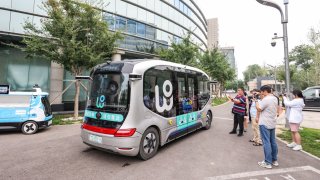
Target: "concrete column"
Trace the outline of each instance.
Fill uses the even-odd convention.
[[[114,61],[121,61],[121,55],[125,54],[125,52],[121,50],[115,50],[112,56],[111,60]]]
[[[60,65],[56,63],[52,62],[51,61],[51,66],[50,83],[50,91],[49,98],[50,104],[63,90],[63,86],[64,68]],[[59,96],[55,101],[53,104],[62,104],[62,96]]]

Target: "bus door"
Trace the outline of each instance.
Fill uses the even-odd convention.
[[[197,113],[198,107],[198,102],[197,93],[198,95],[197,88],[197,80],[195,74],[191,74],[191,73],[187,75],[187,97],[186,99],[185,106],[187,110],[188,128],[188,132],[194,131],[195,130],[201,126],[201,124],[197,123],[198,111]]]
[[[177,75],[177,99],[176,105],[177,113],[176,120],[177,130],[177,134],[176,136],[178,137],[187,133],[188,131],[188,120],[186,103],[188,94],[187,93],[186,85],[187,85],[186,75],[187,74],[178,72]]]

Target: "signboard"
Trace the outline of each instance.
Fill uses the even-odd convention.
[[[10,86],[8,85],[0,85],[0,94],[9,94],[10,88]]]

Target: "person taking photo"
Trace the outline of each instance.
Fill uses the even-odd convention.
[[[303,116],[302,111],[304,107],[305,106],[302,92],[299,90],[294,90],[293,92],[294,98],[292,101],[288,100],[289,99],[285,96],[283,96],[284,102],[284,104],[287,110],[286,113],[286,117],[289,121],[290,129],[291,131],[292,143],[288,144],[287,147],[291,148],[296,151],[302,150],[301,142],[301,138],[299,133],[299,129],[300,125],[303,120]]]
[[[258,163],[259,166],[270,169],[271,169],[273,164],[275,166],[279,166],[279,165],[277,161],[278,147],[276,141],[276,137],[275,133],[276,123],[277,114],[278,102],[277,98],[272,94],[271,93],[271,87],[269,86],[262,86],[260,89],[261,93],[264,97],[261,101],[255,100],[257,110],[260,112],[260,118],[257,120],[259,125],[261,137],[263,145],[264,153],[264,160]]]
[[[246,98],[244,95],[244,88],[239,88],[237,91],[238,95],[234,98],[229,97],[231,96],[227,96],[234,104],[232,110],[233,115],[234,113],[234,123],[232,131],[228,134],[236,134],[238,125],[239,125],[239,130],[238,137],[243,136],[244,126],[244,117],[246,113]]]

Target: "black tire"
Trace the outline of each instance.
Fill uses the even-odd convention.
[[[143,160],[147,160],[155,156],[157,152],[159,145],[160,142],[159,133],[155,128],[151,127],[144,132],[144,133],[141,139],[139,147],[139,152],[138,157]]]
[[[212,120],[212,115],[211,111],[208,111],[206,117],[207,118],[206,121],[206,125],[204,127],[205,130],[207,130],[211,128]]]
[[[34,121],[27,121],[21,126],[21,130],[23,134],[30,135],[36,133],[38,130],[38,124]]]

